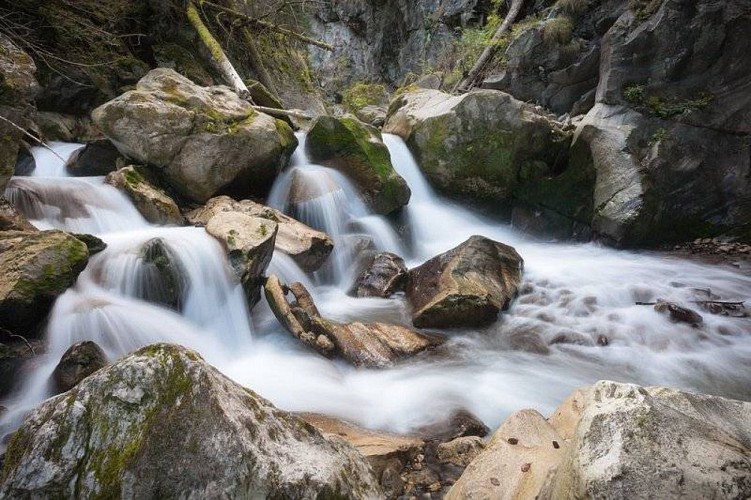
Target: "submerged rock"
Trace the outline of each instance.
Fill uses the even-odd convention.
[[[250,307],[254,306],[260,299],[261,287],[264,281],[263,275],[272,258],[278,227],[276,222],[235,212],[221,212],[211,217],[206,225],[206,231],[223,243],[227,251],[230,265],[242,285]]]
[[[31,332],[45,319],[56,297],[73,284],[88,262],[89,254],[86,244],[68,233],[53,230],[36,232],[8,231],[0,232],[0,327],[12,330]]]
[[[408,270],[403,259],[392,253],[380,253],[375,255],[358,278],[355,283],[353,292],[356,297],[380,297],[385,298],[390,296],[399,291],[404,291],[407,282]]]
[[[341,440],[326,439],[314,428],[225,377],[193,351],[174,345],[158,344],[144,348],[91,375],[68,392],[46,401],[28,416],[9,444],[0,489],[0,497],[32,496],[154,498],[375,498],[383,495],[366,461],[356,450]]]
[[[197,202],[204,202],[222,190],[231,190],[243,195],[253,194],[264,195],[277,175],[286,164],[297,143],[291,128],[284,122],[254,111],[249,103],[241,99],[226,86],[200,87],[171,69],[159,68],[153,70],[140,80],[136,88],[95,109],[92,115],[95,122],[124,156],[155,168],[170,186],[183,196]]]
[[[543,182],[565,166],[571,135],[562,125],[543,113],[503,92],[488,90],[478,91],[459,96],[452,96],[436,90],[419,89],[402,94],[392,102],[384,131],[402,136],[417,160],[421,169],[432,184],[442,192],[466,201],[491,203],[494,209],[510,209],[512,199],[526,199],[529,186]]]
[[[481,236],[473,236],[462,244],[429,260],[420,266],[409,271],[407,297],[413,309],[412,317],[414,325],[418,327],[465,327],[483,325],[495,321],[499,312],[506,309],[517,293],[521,280],[523,261],[514,248]]]
[[[146,220],[154,224],[169,225],[182,225],[185,221],[176,203],[167,193],[152,182],[147,172],[141,167],[130,165],[111,173],[107,175],[105,181],[124,192],[131,200],[136,208]]]
[[[321,116],[313,124],[307,136],[307,145],[308,153],[313,161],[335,168],[350,178],[362,193],[364,198],[372,210],[380,214],[388,214],[407,204],[410,198],[410,190],[406,182],[393,168],[388,150],[382,141],[380,133],[372,127],[366,125],[351,117],[336,118],[329,116]]]
[[[667,313],[671,321],[678,322],[687,323],[694,326],[697,326],[703,323],[703,317],[698,313],[690,309],[682,307],[674,303],[661,301],[654,306],[654,310],[660,313]]]
[[[91,341],[85,341],[74,344],[62,356],[60,361],[53,371],[52,380],[55,386],[56,393],[60,393],[68,391],[77,385],[88,376],[107,365],[106,355],[98,345]]]
[[[290,256],[304,271],[311,272],[320,268],[329,256],[334,246],[333,240],[325,233],[314,229],[286,215],[280,211],[249,200],[236,201],[226,196],[219,196],[208,201],[206,205],[187,214],[188,221],[196,225],[206,225],[212,216],[224,212],[236,212],[273,221],[278,225],[278,231],[275,242],[275,248]]]
[[[294,283],[288,287],[282,284],[276,276],[272,275],[267,280],[264,288],[266,298],[273,313],[288,332],[321,354],[328,357],[339,356],[355,366],[378,367],[390,366],[400,359],[411,356],[442,343],[443,339],[433,335],[426,335],[402,326],[382,323],[363,323],[359,322],[339,323],[321,317],[310,295],[302,284]],[[291,291],[296,300],[290,304],[286,297]]]
[[[153,238],[142,245],[139,251],[139,256],[147,267],[143,280],[143,285],[139,291],[138,297],[143,300],[168,307],[180,311],[182,307],[189,284],[186,277],[186,273],[177,257],[162,238]]]

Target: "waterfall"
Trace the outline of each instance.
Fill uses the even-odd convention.
[[[742,300],[751,295],[751,277],[741,271],[655,253],[618,251],[596,245],[541,242],[525,237],[506,225],[491,221],[435,194],[401,138],[384,135],[395,168],[409,184],[413,195],[404,215],[412,238],[406,244],[400,241],[388,220],[371,214],[349,181],[337,171],[312,164],[304,152],[305,138],[302,134],[291,167],[278,177],[267,203],[331,235],[337,247],[326,268],[307,276],[288,256],[275,252],[269,270],[287,282],[302,281],[309,289],[323,315],[337,321],[383,321],[409,325],[409,310],[404,297],[359,299],[346,294],[360,251],[376,249],[397,252],[413,267],[478,233],[516,247],[525,260],[524,292],[498,322],[483,329],[452,330],[440,356],[419,358],[386,370],[359,369],[315,355],[283,331],[263,301],[252,310],[252,324],[240,290],[227,271],[226,259],[218,244],[201,229],[156,227],[145,223],[126,198],[101,183],[100,178],[14,178],[8,192],[16,205],[39,226],[95,232],[107,242],[108,249],[92,258],[75,286],[57,300],[48,324],[49,355],[41,360],[16,398],[5,402],[10,410],[6,425],[49,394],[46,381],[63,351],[74,341],[90,339],[100,343],[110,359],[157,340],[192,346],[221,371],[287,410],[316,411],[348,419],[370,427],[404,432],[440,419],[453,409],[464,407],[495,427],[511,412],[525,407],[550,412],[575,388],[601,379],[672,386],[747,400],[751,398],[751,319],[705,314],[702,328],[673,323],[649,307],[634,304],[662,299],[685,303],[707,294]],[[151,264],[149,249],[155,245],[170,258],[182,279],[177,287]],[[48,167],[37,159],[39,173]]]

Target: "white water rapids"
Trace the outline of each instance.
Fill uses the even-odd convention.
[[[337,248],[325,269],[307,277],[288,256],[276,253],[269,270],[287,281],[304,281],[324,315],[337,320],[410,322],[403,296],[389,299],[358,299],[347,296],[358,249],[369,246],[402,254],[412,267],[477,233],[514,246],[525,260],[525,292],[499,321],[485,329],[448,331],[449,342],[439,355],[423,355],[386,370],[359,369],[323,358],[301,346],[282,329],[262,300],[249,314],[239,285],[232,280],[221,246],[200,228],[171,228],[148,225],[125,197],[98,178],[68,178],[55,156],[35,150],[38,177],[15,177],[5,195],[38,227],[95,233],[109,246],[91,259],[75,286],[57,300],[48,325],[49,353],[36,366],[16,395],[4,403],[11,409],[4,417],[6,428],[17,424],[22,414],[49,395],[47,380],[62,354],[74,341],[95,340],[112,360],[143,345],[160,341],[175,342],[194,348],[227,375],[287,410],[313,411],[346,418],[369,427],[405,431],[443,419],[453,409],[466,408],[494,428],[512,411],[530,407],[548,414],[575,388],[602,379],[672,386],[747,400],[751,400],[751,320],[705,314],[701,328],[670,322],[667,317],[634,302],[664,299],[686,304],[705,288],[724,298],[746,300],[751,294],[751,277],[728,267],[713,266],[658,254],[618,251],[593,245],[538,242],[433,194],[403,142],[395,136],[385,136],[394,165],[413,190],[406,212],[408,235],[401,241],[386,219],[370,215],[352,187],[339,173],[310,164],[300,147],[291,166],[278,180],[268,202],[311,225],[331,233]],[[178,311],[143,301],[155,278],[143,256],[143,245],[157,238],[167,247],[185,282]],[[60,154],[70,154],[71,145],[57,144]]]

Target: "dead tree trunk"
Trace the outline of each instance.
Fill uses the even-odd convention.
[[[249,99],[250,95],[247,87],[224,52],[221,46],[204,23],[194,2],[192,0],[187,3],[186,13],[189,20],[198,34],[202,42],[208,50],[214,65],[230,87],[243,99]]]
[[[465,78],[458,83],[451,92],[465,92],[471,89],[480,75],[482,71],[498,50],[499,42],[501,38],[508,30],[515,20],[519,13],[525,0],[512,0],[510,8],[502,23],[495,32],[489,44],[483,51],[478,59]]]

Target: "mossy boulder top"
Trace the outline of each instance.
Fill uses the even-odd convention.
[[[48,400],[31,413],[11,440],[0,485],[0,496],[7,498],[31,497],[146,498],[382,498],[376,480],[362,455],[342,440],[327,440],[316,429],[220,374],[195,352],[176,345],[158,344],[144,348],[93,374],[68,392]]]
[[[525,187],[553,174],[557,165],[564,165],[571,136],[559,123],[530,105],[524,103],[503,92],[488,90],[475,91],[461,96],[452,96],[436,90],[416,89],[404,93],[392,102],[384,131],[399,135],[404,139],[431,183],[441,191],[452,196],[505,206],[515,197],[524,197]]]
[[[407,204],[410,198],[410,190],[405,180],[394,170],[388,150],[384,143],[378,130],[361,122],[353,117],[343,117],[321,116],[313,124],[307,136],[307,152],[312,160],[338,170],[350,178],[363,194],[365,200],[372,210],[380,214],[388,214]]]
[[[143,217],[151,223],[165,225],[181,225],[185,222],[177,204],[164,190],[159,187],[146,168],[133,165],[129,165],[107,175],[105,181],[124,192],[131,200]]]
[[[73,284],[88,262],[89,250],[84,242],[65,232],[53,230],[54,231],[0,231],[0,327],[15,331],[27,333],[31,331],[45,319],[56,297]]]
[[[106,103],[93,111],[92,117],[97,125],[112,141],[123,155],[155,169],[176,192],[193,201],[204,202],[221,190],[228,190],[243,195],[265,195],[276,176],[286,165],[297,141],[290,127],[284,122],[254,111],[249,103],[241,99],[225,86],[201,87],[170,69],[158,68],[150,72],[139,81],[136,90],[130,91]]]

